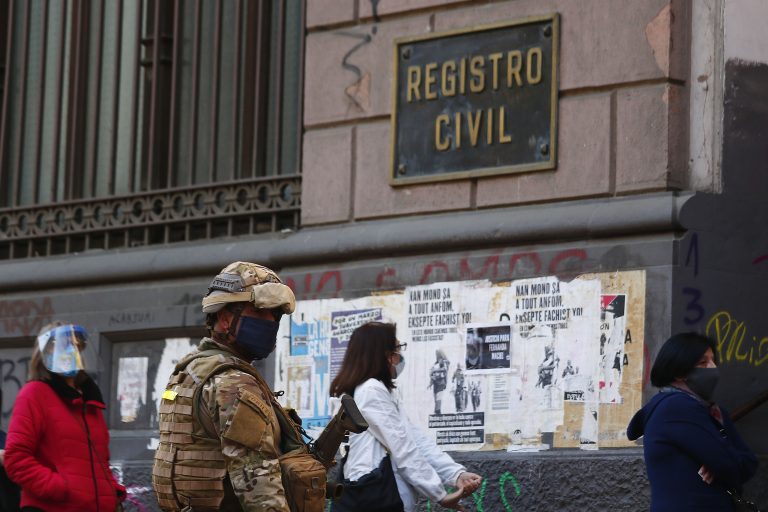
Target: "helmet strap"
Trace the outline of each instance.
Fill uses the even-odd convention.
[[[236,337],[236,326],[238,325],[240,317],[242,312],[245,308],[245,304],[241,303],[234,303],[236,304],[227,308],[233,315],[233,316],[228,329],[226,333],[229,337],[234,338]]]
[[[224,331],[220,331],[215,329],[218,319],[213,322],[210,328],[211,337],[217,341],[228,345],[232,339],[236,336],[236,327],[242,312],[244,310],[245,306],[240,303],[235,303],[232,305],[225,306],[226,308],[232,315],[229,327]]]

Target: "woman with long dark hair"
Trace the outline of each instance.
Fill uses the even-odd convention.
[[[15,402],[6,444],[5,465],[8,476],[22,488],[21,510],[27,512],[53,511],[60,512],[113,512],[125,497],[125,488],[116,481],[109,467],[109,436],[103,413],[105,406],[98,386],[85,371],[81,352],[85,349],[87,338],[86,330],[76,325],[56,322],[42,328],[35,343],[30,363],[30,380],[20,391]]]
[[[345,482],[358,482],[366,480],[374,472],[393,473],[400,499],[394,505],[382,506],[348,502],[355,493],[344,493],[340,503],[333,506],[333,510],[367,511],[413,511],[416,507],[417,495],[421,495],[447,508],[464,510],[459,501],[476,490],[482,481],[480,476],[466,471],[464,467],[456,463],[422,432],[409,421],[393,392],[395,385],[394,380],[401,371],[405,361],[401,352],[406,346],[398,342],[394,324],[371,322],[359,327],[352,333],[341,369],[331,385],[331,396],[352,395],[369,426],[366,432],[350,435],[349,451],[343,469]],[[448,493],[445,486],[456,487],[455,491]]]
[[[651,486],[651,512],[719,511],[735,511],[729,492],[740,493],[742,484],[754,475],[758,462],[736,430],[727,412],[714,403],[713,394],[719,378],[715,341],[695,333],[682,333],[670,337],[659,351],[651,371],[651,384],[662,389],[632,418],[627,431],[628,439],[634,440],[642,436],[647,473]]]

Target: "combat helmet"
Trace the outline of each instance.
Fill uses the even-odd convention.
[[[295,297],[291,289],[283,283],[276,273],[267,267],[252,263],[239,261],[227,265],[212,281],[206,295],[202,300],[202,312],[208,314],[217,312],[230,303],[245,302],[251,302],[257,309],[278,309],[287,315],[295,311]]]

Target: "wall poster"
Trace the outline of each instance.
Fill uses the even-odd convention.
[[[400,343],[407,343],[405,372],[397,379],[397,393],[411,421],[432,436],[445,450],[495,450],[524,451],[554,448],[577,448],[592,450],[604,447],[635,446],[626,440],[625,428],[632,414],[641,406],[643,379],[643,332],[645,308],[645,272],[639,271],[583,275],[567,282],[551,276],[497,283],[484,280],[437,283],[408,287],[400,291],[348,300],[336,299],[298,301],[296,312],[281,326],[276,361],[276,389],[285,389],[284,403],[298,410],[309,433],[316,436],[331,417],[328,399],[331,379],[339,372],[352,330],[369,321],[395,322]]]

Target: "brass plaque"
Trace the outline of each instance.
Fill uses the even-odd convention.
[[[391,155],[390,184],[395,185],[551,169],[556,168],[559,15],[551,14],[516,21],[395,40],[394,49],[394,74],[392,98]]]

